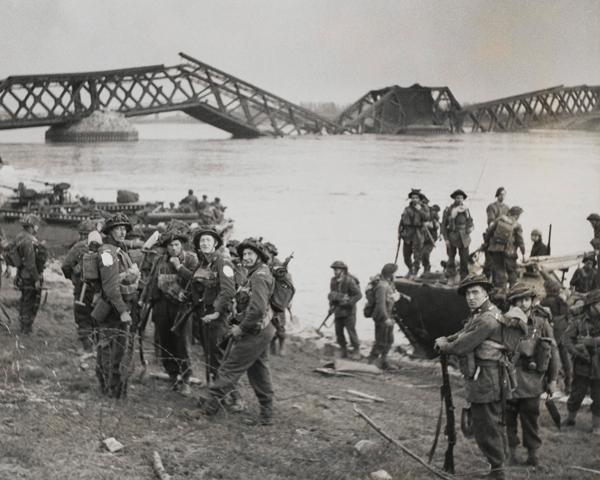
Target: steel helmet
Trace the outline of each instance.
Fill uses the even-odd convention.
[[[248,248],[253,249],[264,262],[269,262],[270,258],[265,246],[264,246],[262,242],[262,238],[247,238],[242,241],[236,248],[239,257],[243,259],[243,251]]]
[[[77,229],[80,234],[89,234],[91,231],[96,230],[94,222],[93,223],[91,219],[86,219],[79,223]]]
[[[199,245],[200,239],[203,235],[208,235],[212,236],[215,240],[215,250],[221,247],[224,243],[222,238],[213,226],[201,226],[198,231],[194,234],[193,243],[196,249],[200,249]]]
[[[481,275],[471,274],[464,279],[460,284],[458,288],[457,293],[462,296],[465,296],[467,288],[478,285],[484,288],[489,293],[494,287],[492,283],[488,281],[487,277]]]
[[[41,219],[38,215],[34,214],[26,214],[20,221],[20,222],[24,227],[27,226],[38,226],[38,228],[41,224]]]
[[[270,255],[275,256],[277,256],[279,252],[276,246],[270,242],[265,242],[264,245]]]
[[[537,296],[535,289],[530,286],[521,283],[517,283],[510,289],[507,296],[507,300],[512,303],[514,301],[521,298],[525,298],[529,297],[534,298]]]
[[[158,242],[159,246],[164,248],[168,246],[172,242],[175,240],[179,240],[182,243],[187,243],[189,237],[185,233],[177,230],[167,230],[160,235]]]
[[[144,231],[140,225],[134,225],[132,229],[127,235],[126,239],[137,238],[144,239],[145,237]]]
[[[132,225],[128,217],[122,212],[118,212],[108,218],[105,222],[103,227],[102,232],[107,235],[112,229],[118,226],[125,226],[128,233],[132,230]]]
[[[338,268],[348,270],[348,266],[342,261],[334,261],[330,267],[331,268]]]

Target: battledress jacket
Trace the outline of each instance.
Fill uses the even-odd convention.
[[[528,371],[525,358],[521,357],[516,360],[515,368],[516,380],[516,387],[512,393],[513,399],[528,398],[538,397],[544,392],[546,386],[544,380],[548,383],[557,380],[559,368],[559,358],[558,349],[554,337],[552,328],[548,321],[550,314],[545,312],[542,307],[534,306],[527,320],[528,337],[535,336],[541,338],[551,339],[550,348],[550,360],[546,372]]]
[[[574,370],[576,375],[587,377],[593,380],[600,380],[600,319],[594,321],[587,312],[572,319],[563,338],[563,343],[567,349],[574,357]],[[595,346],[591,347],[585,347],[580,341],[582,337],[589,337],[595,339]]]
[[[487,218],[487,222],[488,226],[501,216],[504,215],[508,215],[509,209],[508,205],[496,201],[487,206],[486,211]]]
[[[334,306],[334,316],[338,318],[356,314],[356,303],[363,297],[357,282],[353,276],[347,272],[339,278],[335,277],[331,278],[330,287],[329,300],[330,306]]]
[[[137,275],[131,271],[133,263],[129,257],[124,246],[117,243],[112,237],[108,236],[102,246],[98,249],[99,257],[98,263],[101,282],[102,295],[105,301],[112,305],[119,315],[129,310],[128,303],[132,301],[133,297],[137,290],[137,283],[139,280],[139,272]]]
[[[502,346],[503,339],[502,334],[502,313],[488,299],[477,309],[471,312],[462,330],[456,334],[447,338],[449,342],[443,349],[444,353],[463,357],[474,352],[476,369],[472,377],[465,376],[465,382],[467,401],[471,403],[490,403],[500,401],[502,397],[503,379],[501,375],[499,361],[503,358],[503,354],[498,347]],[[487,347],[492,344],[492,348]]]
[[[76,242],[67,254],[61,266],[61,269],[65,278],[70,279],[74,287],[74,294],[77,298],[82,291],[83,281],[80,275],[76,274],[75,270],[79,262],[79,259],[81,255],[89,252],[87,241],[83,240]]]
[[[441,229],[444,239],[449,241],[452,247],[459,248],[464,248],[469,246],[471,242],[470,233],[474,227],[474,223],[468,208],[464,206],[457,206],[453,204],[446,208],[443,213]]]
[[[392,312],[395,301],[393,296],[396,291],[394,283],[382,277],[377,284],[374,291],[375,297],[375,304],[372,316],[373,320],[377,323],[382,323],[389,319],[393,318]]]
[[[410,204],[404,210],[402,214],[399,226],[399,237],[409,243],[424,243],[427,234],[424,230],[424,224],[430,220],[430,215],[429,208],[422,204],[420,211]]]
[[[39,243],[37,239],[33,235],[26,231],[21,231],[15,239],[15,243],[17,246],[17,250],[21,258],[23,263],[18,269],[18,276],[24,280],[31,280],[32,282],[36,282],[42,279],[41,274],[36,265],[36,249]]]
[[[201,288],[193,287],[193,296],[196,301],[203,300],[205,307],[212,306],[215,312],[220,312],[220,318],[224,318],[230,313],[233,300],[235,293],[235,270],[231,260],[223,256],[222,252],[216,251],[207,256],[202,253],[198,254],[198,262],[195,269],[190,269],[184,265],[179,271],[179,274],[187,281],[195,275],[201,285]]]
[[[270,305],[270,298],[273,293],[275,280],[271,274],[269,267],[261,261],[257,260],[256,264],[248,270],[248,276],[246,282],[238,291],[236,295],[238,302],[238,308],[242,307],[243,309],[237,317],[240,322],[239,326],[243,332],[253,334],[261,330],[267,326],[273,317],[273,311]]]
[[[159,275],[169,275],[181,288],[185,288],[189,278],[184,272],[194,271],[198,263],[198,259],[194,253],[183,250],[179,253],[178,257],[182,266],[178,271],[169,260],[170,258],[165,249],[164,253],[156,258],[152,269],[148,283],[147,291],[142,294],[143,301],[149,299],[156,300],[165,294],[159,289]]]

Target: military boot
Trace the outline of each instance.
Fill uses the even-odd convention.
[[[178,388],[179,392],[182,396],[184,396],[188,397],[192,395],[192,393],[190,385],[189,378],[185,379],[182,379],[182,381]]]
[[[488,477],[491,480],[505,480],[506,476],[504,466],[501,464],[495,466],[493,465]]]
[[[565,424],[567,426],[575,426],[576,422],[577,411],[569,411]]]
[[[264,426],[273,425],[274,421],[273,416],[273,409],[272,405],[261,405],[260,408],[259,423]]]
[[[345,346],[341,346],[341,358],[348,358],[348,354],[347,347]]]
[[[354,347],[351,355],[349,355],[349,358],[352,360],[359,360],[363,357],[362,356],[360,353],[359,347]]]
[[[537,454],[537,450],[535,449],[528,449],[528,457],[526,461],[526,464],[535,468],[538,468],[540,465],[539,458]]]
[[[514,447],[510,447],[510,451],[508,459],[508,464],[512,466],[519,465],[519,462],[517,456],[517,448],[516,446]]]
[[[168,388],[172,391],[178,391],[179,387],[178,380],[178,375],[176,374],[169,374],[169,382],[170,388]]]
[[[245,404],[243,399],[237,390],[233,390],[229,396],[229,403],[226,409],[231,413],[237,413],[241,412],[245,410]]]
[[[377,360],[378,356],[376,356],[372,354],[370,354],[368,358],[368,364],[374,364]]]
[[[397,371],[398,369],[397,367],[389,363],[387,354],[382,354],[381,361],[381,369],[388,372]]]
[[[594,415],[592,417],[592,434],[600,436],[600,416]]]

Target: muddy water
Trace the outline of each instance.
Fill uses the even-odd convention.
[[[593,230],[585,219],[589,213],[600,210],[600,134],[587,132],[541,131],[519,134],[448,135],[423,137],[344,136],[246,140],[230,140],[226,134],[201,124],[139,124],[140,142],[128,144],[44,145],[42,129],[0,132],[0,157],[11,166],[0,169],[0,184],[15,184],[20,180],[66,181],[74,185],[73,191],[103,201],[115,201],[117,188],[137,191],[142,201],[160,200],[178,202],[192,187],[197,195],[219,196],[228,207],[227,214],[236,220],[235,237],[262,236],[278,246],[281,258],[294,251],[291,268],[298,291],[293,310],[305,324],[318,324],[327,313],[327,292],[332,272],[328,266],[337,258],[346,261],[365,289],[369,276],[378,272],[385,263],[393,261],[397,243],[397,225],[410,188],[419,188],[443,208],[451,202],[449,195],[455,188],[465,189],[475,224],[472,249],[478,248],[485,225],[485,206],[493,201],[496,188],[503,185],[508,192],[506,203],[525,208],[521,220],[530,250],[529,233],[535,227],[547,233],[549,224],[553,224],[552,245],[553,254],[566,254],[588,249]],[[372,337],[372,322],[359,316],[359,331],[362,337]],[[434,266],[445,256],[441,241],[433,253]],[[399,273],[407,272],[402,264]]]

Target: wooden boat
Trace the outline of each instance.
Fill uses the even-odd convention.
[[[437,337],[451,335],[462,329],[463,323],[469,315],[469,309],[464,298],[457,293],[458,279],[453,285],[445,283],[443,272],[413,279],[397,277],[395,283],[397,290],[410,298],[410,301],[403,297],[395,304],[396,320],[405,335],[415,349],[414,354],[418,356],[424,356],[428,358],[433,358],[438,355],[434,350],[434,342]],[[555,271],[565,271],[571,267],[577,265],[582,261],[584,253],[557,257],[551,256],[535,257],[527,262],[520,264],[518,282],[533,286],[538,294],[537,300],[541,300],[545,295],[544,280],[541,274],[526,268],[535,265],[549,275],[553,276],[558,282],[562,283],[560,278],[556,275]],[[470,266],[473,272],[481,271],[481,265],[475,263]]]

